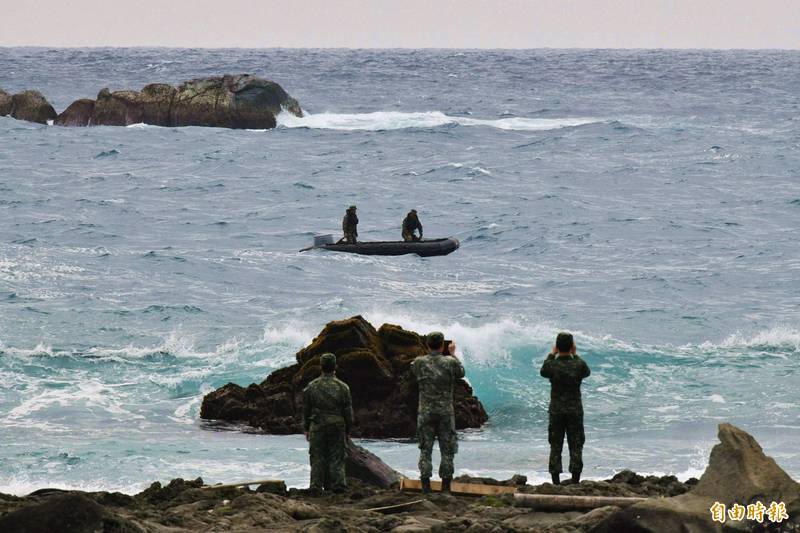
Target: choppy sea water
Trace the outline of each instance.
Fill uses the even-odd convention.
[[[546,410],[550,385],[537,375],[540,363],[559,329],[570,329],[594,374],[583,385],[586,424],[585,477],[603,478],[623,468],[688,477],[702,472],[721,420],[743,426],[794,478],[800,478],[800,250],[800,55],[796,52],[622,51],[334,51],[308,50],[0,49],[0,89],[40,89],[60,112],[75,98],[94,97],[100,88],[124,89],[229,72],[258,74],[279,82],[308,112],[304,119],[282,115],[275,131],[149,127],[68,129],[0,119],[0,492],[23,493],[46,486],[137,491],[153,481],[201,476],[210,482],[280,476],[296,487],[307,484],[307,446],[301,436],[269,436],[210,428],[197,418],[202,395],[230,381],[246,385],[285,365],[329,321],[361,313],[376,325],[389,321],[422,332],[439,328],[458,343],[468,378],[491,415],[489,426],[463,434],[456,472],[503,477],[519,472],[539,481],[547,478]],[[410,207],[418,209],[428,237],[457,235],[463,247],[447,258],[373,257],[300,252],[317,232],[337,232],[345,206],[358,204],[361,239],[399,239],[399,223]],[[418,451],[412,441],[365,442],[367,446],[404,473],[414,474]]]

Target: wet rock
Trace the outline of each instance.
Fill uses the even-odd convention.
[[[12,101],[12,96],[1,89],[0,90],[0,116],[4,116],[9,115],[11,111]]]
[[[287,488],[285,482],[281,481],[275,481],[271,482],[263,483],[257,487],[256,492],[259,493],[267,493],[281,495],[285,495],[287,492]]]
[[[746,520],[739,522],[726,521],[725,526],[711,520],[710,508],[716,501],[729,506],[735,503],[745,506],[759,501],[768,506],[773,502],[784,502],[791,521],[780,526],[788,531],[793,527],[800,527],[800,485],[790,478],[762,449],[752,436],[731,424],[724,423],[719,426],[718,436],[721,442],[712,449],[708,467],[697,484],[691,491],[675,497],[654,499],[634,505],[615,513],[594,528],[593,532],[648,532],[659,533],[705,531],[746,530],[755,523]]]
[[[90,99],[80,99],[69,105],[68,108],[56,117],[53,124],[65,126],[87,126],[91,125],[92,116],[94,111],[95,101]]]
[[[632,485],[639,485],[644,481],[644,477],[639,475],[632,471],[626,469],[614,475],[610,481],[614,483],[626,483]]]
[[[125,90],[113,92],[106,88],[100,91],[95,101],[85,99],[74,102],[55,120],[55,124],[67,126],[124,126],[141,123],[160,126],[204,126],[243,129],[263,129],[276,127],[276,114],[285,111],[302,117],[302,111],[297,101],[286,93],[277,83],[250,75],[243,74],[203,78],[187,81],[177,87],[165,84],[149,84],[140,91]]]
[[[43,124],[47,124],[47,122],[56,118],[56,112],[46,99],[40,92],[32,90],[27,90],[12,96],[12,100],[10,114],[13,118]]]
[[[170,480],[170,482],[167,486],[163,486],[157,481],[153,483],[146,489],[137,495],[136,497],[150,503],[165,503],[175,499],[185,491],[191,489],[200,489],[203,485],[202,477],[192,481],[186,481],[180,478]]]
[[[566,525],[574,528],[580,531],[589,531],[601,523],[620,510],[620,508],[615,506],[607,506],[594,509],[569,521]]]
[[[359,315],[353,318],[329,323],[311,344],[297,353],[295,365],[275,371],[262,383],[245,388],[231,383],[205,396],[201,408],[201,418],[245,423],[273,434],[301,433],[302,389],[319,375],[319,356],[328,351],[337,355],[337,376],[351,387],[355,418],[351,436],[366,438],[409,438],[415,436],[418,388],[409,366],[414,358],[428,352],[421,336],[395,325],[385,324],[377,330]],[[485,410],[465,380],[459,380],[454,391],[457,429],[479,427],[489,419]]]
[[[511,518],[504,520],[504,524],[525,530],[532,529],[536,529],[544,527],[561,526],[573,520],[580,518],[583,514],[577,511],[561,512],[552,512],[533,511],[522,514],[520,514]]]
[[[141,533],[142,529],[126,520],[112,515],[102,506],[83,494],[75,493],[50,495],[42,501],[25,506],[0,516],[0,531],[8,533],[91,533],[98,531],[113,531],[117,533]]]
[[[349,533],[350,529],[346,527],[344,523],[341,520],[333,518],[325,518],[315,523],[302,528],[301,531],[308,533]]]

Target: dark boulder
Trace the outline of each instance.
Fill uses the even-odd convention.
[[[748,530],[758,523],[746,520],[739,522],[727,520],[724,525],[711,520],[710,508],[717,501],[729,507],[735,503],[744,506],[760,502],[768,508],[772,502],[785,503],[790,522],[784,521],[780,528],[787,531],[800,529],[800,485],[789,477],[772,458],[765,455],[762,449],[752,436],[731,424],[724,423],[719,425],[718,436],[721,442],[712,449],[708,466],[699,481],[690,492],[673,497],[651,499],[618,511],[596,526],[592,531],[598,533],[615,532],[660,533],[706,531]],[[629,474],[624,472],[624,478],[635,479]]]
[[[92,116],[94,111],[95,101],[90,99],[81,99],[74,102],[64,111],[56,117],[53,124],[64,126],[87,126],[91,125]]]
[[[200,489],[204,484],[202,478],[198,478],[194,480],[185,480],[181,478],[172,479],[165,487],[158,481],[152,483],[147,489],[136,495],[136,499],[140,499],[152,504],[164,504],[172,501],[182,495],[185,491],[193,489]]]
[[[297,364],[273,372],[259,385],[253,384],[246,388],[230,383],[204,397],[201,409],[201,418],[245,423],[273,434],[301,433],[302,391],[309,382],[319,376],[319,356],[327,351],[337,355],[337,376],[349,385],[352,393],[355,418],[352,436],[364,438],[407,438],[415,436],[418,393],[416,381],[411,372],[410,365],[414,358],[428,353],[421,336],[395,325],[385,324],[377,330],[359,315],[345,320],[330,322],[312,342],[296,354]],[[466,381],[460,380],[456,385],[454,393],[457,429],[478,428],[488,420],[485,410]]]
[[[274,82],[245,74],[204,78],[188,81],[176,87],[164,84],[151,84],[138,91],[125,90],[112,92],[108,89],[101,90],[93,104],[89,104],[90,100],[79,100],[72,104],[54,122],[59,125],[72,126],[124,126],[140,123],[161,126],[202,126],[247,129],[264,129],[276,127],[276,114],[285,111],[302,117],[302,111],[297,101],[286,93],[284,89]]]
[[[41,502],[34,503],[17,509],[0,516],[0,531],[7,533],[92,533],[99,531],[113,531],[117,533],[138,533],[144,531],[129,521],[113,515],[105,508],[82,493],[58,494],[43,498]]]
[[[43,124],[55,119],[57,115],[54,109],[40,92],[31,90],[27,90],[17,94],[13,95],[10,114],[13,118]]]
[[[0,90],[0,116],[5,116],[11,113],[12,100],[12,96],[1,89]]]

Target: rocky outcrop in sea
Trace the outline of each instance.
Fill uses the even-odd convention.
[[[54,109],[40,92],[32,90],[28,90],[12,95],[0,89],[0,116],[8,115],[19,120],[28,121],[43,124],[55,119],[57,115]]]
[[[106,88],[101,90],[95,100],[87,99],[76,100],[58,115],[40,92],[25,91],[12,97],[0,90],[0,115],[10,115],[15,118],[45,124],[51,119],[56,126],[124,126],[141,123],[165,127],[200,126],[240,129],[267,129],[276,127],[276,116],[283,111],[302,117],[301,105],[277,83],[247,74],[241,74],[193,79],[175,87],[165,84],[149,84],[140,91],[125,90],[113,92]]]
[[[201,418],[243,423],[273,434],[301,433],[302,391],[309,382],[319,376],[319,356],[327,351],[337,355],[337,376],[350,386],[355,416],[352,436],[363,438],[409,438],[416,434],[418,387],[409,367],[413,359],[428,352],[421,335],[396,325],[384,324],[377,330],[360,315],[344,320],[330,322],[312,342],[296,354],[296,364],[275,371],[260,383],[244,387],[231,383],[205,396],[201,408]],[[466,380],[458,380],[454,392],[457,429],[478,428],[488,420],[487,413]]]

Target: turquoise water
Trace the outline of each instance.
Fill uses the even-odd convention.
[[[44,486],[138,490],[155,480],[201,476],[212,482],[280,476],[297,487],[307,484],[307,447],[301,436],[267,436],[210,426],[197,418],[202,395],[230,381],[246,385],[289,363],[328,321],[361,313],[376,325],[389,321],[422,332],[438,328],[457,341],[471,383],[491,415],[489,426],[463,434],[456,471],[499,477],[520,473],[546,480],[548,383],[538,376],[539,365],[559,329],[571,329],[593,373],[583,386],[586,417],[585,477],[604,477],[622,468],[687,477],[702,473],[720,421],[730,421],[750,431],[788,473],[800,478],[800,379],[796,370],[800,348],[798,221],[800,216],[799,54],[786,52],[554,51],[354,51],[107,49],[86,50],[0,49],[0,87],[8,91],[38,87],[60,111],[75,98],[94,96],[101,87],[120,89],[225,72],[251,72],[279,81],[309,112],[305,119],[283,116],[272,132],[148,127],[73,129],[46,127],[0,117],[0,410],[0,492],[24,493]],[[358,203],[362,239],[399,239],[399,225],[408,208],[417,207],[428,237],[457,235],[463,247],[447,258],[371,257],[299,252],[317,232],[336,232],[345,206]],[[417,458],[414,442],[367,442],[367,446],[404,473],[414,473]]]

